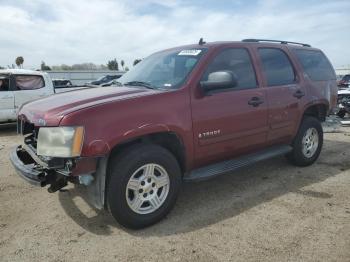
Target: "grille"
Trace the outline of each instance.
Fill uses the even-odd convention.
[[[22,135],[24,136],[24,143],[36,149],[37,145],[37,140],[39,131],[39,127],[37,127],[33,124],[27,121],[19,120],[18,119],[17,126],[17,132]]]

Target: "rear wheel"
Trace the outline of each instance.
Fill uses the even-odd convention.
[[[156,145],[137,145],[130,148],[118,155],[112,157],[110,161],[107,197],[109,208],[114,218],[123,226],[136,229],[145,227],[153,224],[157,222],[167,215],[174,205],[178,194],[181,183],[181,173],[180,168],[174,156],[168,150]]]
[[[323,142],[323,130],[321,124],[319,120],[313,117],[306,116],[303,120],[296,136],[293,143],[293,151],[287,155],[288,160],[298,166],[307,166],[313,164],[318,158],[322,148]]]

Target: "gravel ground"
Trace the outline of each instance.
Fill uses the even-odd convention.
[[[10,149],[22,140],[16,135],[14,126],[2,126],[0,133],[0,261],[211,261],[350,261],[350,132],[344,128],[335,133],[325,134],[324,148],[320,157],[315,165],[305,168],[299,168],[289,165],[283,157],[274,159],[210,181],[184,185],[175,208],[165,220],[145,230],[133,231],[121,228],[108,213],[96,211],[85,202],[73,186],[64,192],[50,194],[44,189],[31,186],[17,176],[8,159]]]

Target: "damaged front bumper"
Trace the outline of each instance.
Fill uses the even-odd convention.
[[[69,159],[50,159],[47,161],[43,161],[29,145],[22,145],[13,149],[10,155],[10,160],[18,175],[27,182],[33,185],[43,187],[49,185],[48,191],[51,193],[55,192],[66,186],[70,182],[77,184],[84,184],[87,191],[89,202],[95,207],[99,209],[104,208],[105,190],[105,180],[106,174],[107,158],[103,157],[98,159],[93,158]],[[90,176],[90,180],[86,178]],[[89,184],[85,182],[89,180]]]
[[[31,156],[20,146],[16,147],[18,148],[14,148],[10,154],[10,160],[16,171],[19,176],[31,184],[37,186],[44,186],[46,185],[45,178],[45,173],[41,170],[37,168],[35,163],[31,160],[33,160]]]

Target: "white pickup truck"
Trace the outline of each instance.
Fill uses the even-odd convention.
[[[16,121],[16,114],[21,105],[29,101],[52,95],[52,94],[80,89],[85,87],[78,87],[60,88],[55,90],[51,78],[47,73],[39,71],[16,69],[5,69],[0,71],[0,123]]]

